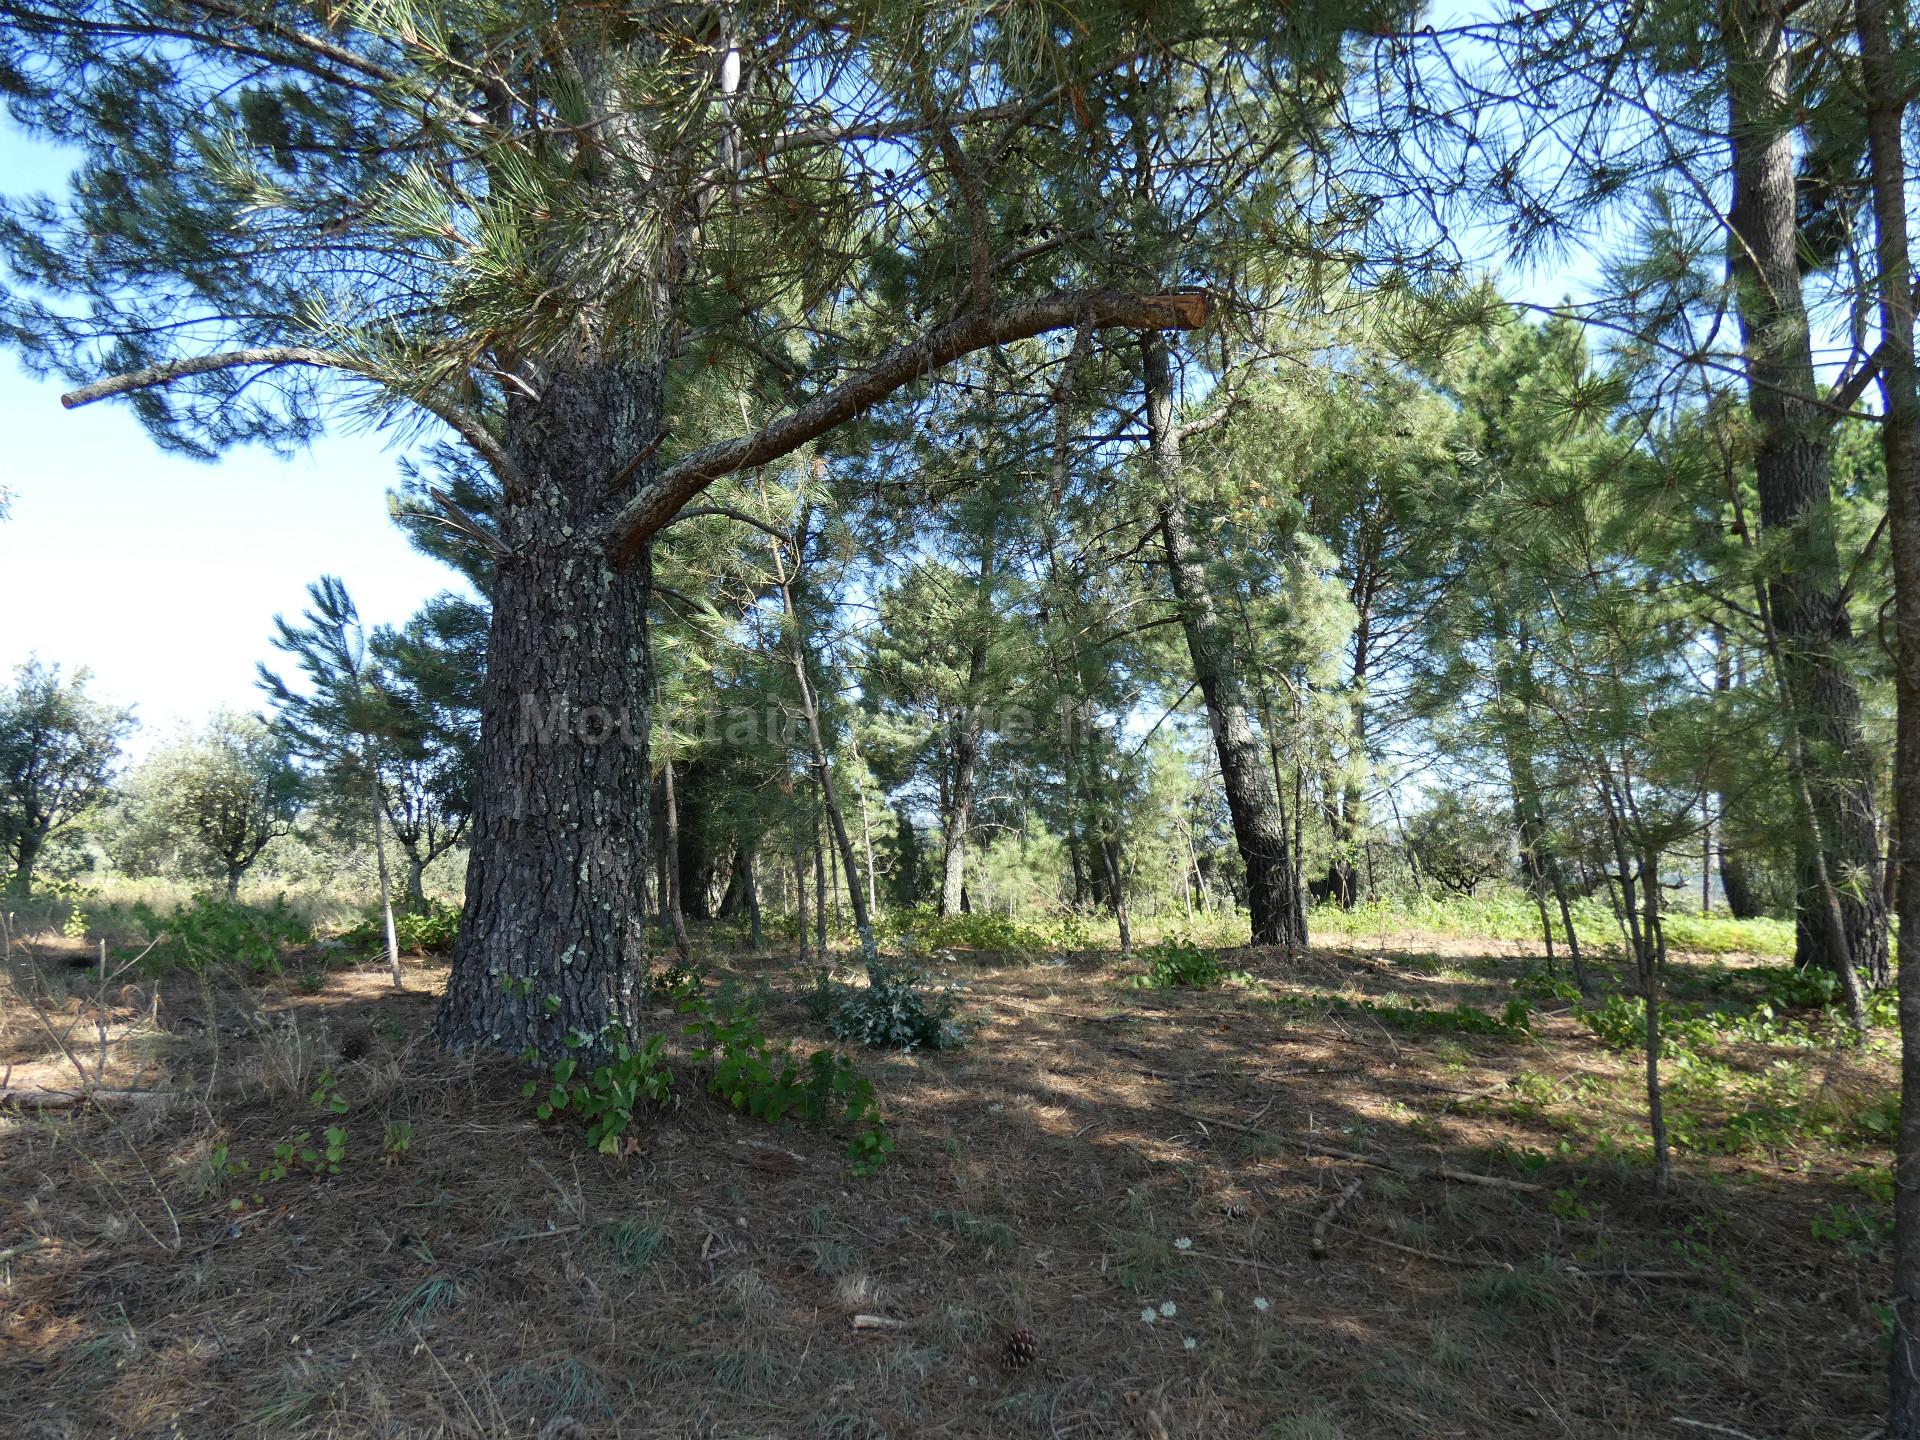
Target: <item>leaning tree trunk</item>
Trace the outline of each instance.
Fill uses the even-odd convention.
[[[1729,0],[1725,27],[1733,180],[1731,269],[1747,367],[1762,529],[1789,538],[1784,560],[1766,581],[1785,684],[1794,702],[1813,809],[1809,825],[1823,851],[1817,858],[1804,838],[1800,870],[1798,963],[1841,971],[1847,957],[1861,978],[1884,984],[1889,966],[1887,919],[1879,878],[1878,827],[1858,689],[1845,654],[1852,642],[1832,517],[1829,452],[1832,417],[1821,405],[1800,275],[1795,188],[1795,129],[1789,37],[1783,0]],[[1828,924],[1821,871],[1841,892],[1842,931]]]
[[[659,434],[661,385],[657,369],[581,362],[552,364],[537,399],[514,393],[508,401],[507,446],[524,483],[503,496],[501,534],[509,553],[497,563],[493,591],[464,915],[437,1030],[449,1048],[534,1049],[547,1059],[559,1056],[571,1031],[596,1046],[616,1023],[635,1032],[646,945],[642,878],[648,858],[649,562],[644,551],[622,566],[608,556],[601,527],[618,483],[650,479],[650,460],[621,475]]]
[[[1305,948],[1307,937],[1305,911],[1298,874],[1278,800],[1252,720],[1231,637],[1215,604],[1206,569],[1189,531],[1181,473],[1180,438],[1174,423],[1171,384],[1164,336],[1152,331],[1141,338],[1151,456],[1157,484],[1160,526],[1172,589],[1196,679],[1205,699],[1236,840],[1246,871],[1253,944]]]
[[[1880,289],[1882,424],[1895,595],[1895,656],[1896,730],[1894,851],[1900,856],[1920,856],[1920,380],[1916,376],[1914,300],[1904,181],[1903,124],[1906,106],[1895,63],[1888,0],[1857,0],[1858,21]],[[1901,882],[1896,887],[1903,944],[1898,968],[1902,1103],[1896,1154],[1889,1440],[1920,1440],[1920,1083],[1920,906],[1920,886]]]

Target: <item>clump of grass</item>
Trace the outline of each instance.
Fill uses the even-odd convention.
[[[779,1359],[769,1347],[757,1344],[750,1344],[740,1348],[722,1351],[713,1357],[711,1371],[713,1382],[720,1389],[732,1395],[760,1396],[770,1392],[779,1381],[781,1370]]]
[[[769,1325],[776,1317],[780,1307],[780,1293],[756,1269],[748,1268],[733,1273],[725,1280],[725,1291],[734,1313],[742,1319],[757,1326]]]
[[[1470,1275],[1461,1287],[1463,1296],[1487,1314],[1497,1332],[1506,1333],[1532,1321],[1562,1313],[1567,1305],[1563,1275],[1549,1260],[1527,1262],[1508,1270],[1483,1270]]]
[[[832,1279],[848,1272],[856,1265],[858,1257],[852,1247],[843,1242],[823,1237],[809,1242],[803,1247],[807,1266],[811,1273]]]
[[[421,1281],[388,1308],[382,1323],[382,1330],[395,1331],[405,1328],[424,1329],[456,1308],[463,1294],[458,1283],[449,1277],[435,1274]]]
[[[668,1243],[668,1233],[664,1226],[654,1222],[628,1219],[613,1223],[608,1229],[607,1239],[615,1264],[624,1272],[635,1275],[643,1274],[650,1269]]]
[[[1115,1272],[1120,1284],[1127,1289],[1138,1291],[1148,1288],[1174,1264],[1176,1252],[1168,1241],[1153,1232],[1137,1230],[1120,1233],[1112,1237],[1119,1257]]]
[[[988,1219],[982,1219],[964,1211],[948,1211],[935,1209],[931,1217],[936,1224],[945,1225],[962,1238],[978,1245],[990,1255],[1010,1251],[1017,1242],[1016,1232],[1004,1222]]]
[[[873,1311],[884,1308],[886,1301],[884,1289],[870,1276],[861,1272],[850,1272],[839,1276],[835,1288],[835,1301],[841,1308],[850,1312]]]
[[[531,1361],[505,1369],[492,1378],[491,1388],[501,1411],[544,1418],[555,1415],[590,1416],[612,1420],[614,1413],[603,1381],[595,1371],[569,1354],[552,1361]]]

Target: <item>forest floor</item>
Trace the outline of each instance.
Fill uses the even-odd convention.
[[[1667,1097],[1681,1151],[1668,1195],[1650,1183],[1639,1053],[1609,1049],[1561,988],[1529,980],[1525,947],[1401,935],[1297,957],[1244,949],[1220,954],[1228,982],[1198,991],[1143,989],[1116,956],[935,955],[973,1030],[962,1050],[864,1057],[899,1150],[875,1176],[854,1177],[841,1131],[754,1123],[707,1097],[690,1071],[623,1159],[591,1152],[573,1123],[534,1120],[515,1063],[447,1059],[424,1033],[445,969],[416,962],[396,995],[378,968],[330,968],[314,953],[275,979],[145,981],[99,993],[84,948],[51,939],[15,952],[0,1003],[0,1086],[73,1091],[105,1061],[105,1104],[0,1108],[0,1427],[10,1437],[440,1436],[741,1437],[1240,1437],[1513,1436],[1866,1437],[1876,1432],[1882,1389],[1891,1040],[1844,1051],[1823,1022],[1783,1024],[1755,1007],[1771,972],[1742,957],[1673,957],[1673,990],[1697,1011]],[[763,989],[770,1028],[809,1048],[823,1042],[790,959],[717,957],[712,972]],[[277,1148],[336,1123],[348,1133],[338,1175],[260,1179]],[[1005,1365],[1007,1335],[1024,1326],[1035,1342],[1030,1366]],[[312,1100],[327,1071],[345,1111]]]

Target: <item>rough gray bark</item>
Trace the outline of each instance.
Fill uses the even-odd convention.
[[[1229,628],[1219,614],[1201,555],[1190,534],[1182,479],[1179,434],[1174,424],[1172,390],[1164,337],[1148,332],[1141,341],[1151,459],[1168,573],[1195,677],[1204,698],[1237,843],[1245,867],[1253,943],[1303,949],[1307,941],[1306,918],[1300,880],[1243,683]]]
[[[1898,87],[1888,0],[1857,0],[1856,15],[1861,55],[1880,296],[1882,423],[1895,594],[1896,726],[1894,849],[1898,856],[1920,855],[1920,381],[1916,378],[1914,302],[1908,232],[1903,131],[1906,102]],[[1920,958],[1911,944],[1902,948],[1898,969],[1902,1103],[1896,1155],[1889,1440],[1920,1440]],[[1920,885],[1896,883],[1902,937],[1920,937]]]
[[[1788,559],[1767,578],[1768,598],[1780,639],[1780,661],[1806,751],[1813,811],[1809,828],[1822,837],[1819,864],[1803,844],[1797,963],[1841,971],[1843,961],[1816,875],[1822,869],[1840,893],[1845,949],[1858,975],[1884,984],[1889,964],[1887,920],[1879,877],[1878,828],[1857,688],[1844,653],[1853,641],[1832,521],[1829,460],[1831,414],[1821,403],[1802,288],[1795,197],[1795,135],[1790,46],[1784,0],[1728,0],[1724,20],[1733,186],[1731,272],[1741,328],[1756,441],[1754,460],[1763,530],[1789,536]]]
[[[661,384],[656,369],[584,362],[551,366],[538,399],[514,393],[508,403],[507,446],[523,482],[503,494],[501,534],[509,553],[497,562],[477,758],[478,780],[464,913],[437,1031],[449,1048],[523,1049],[556,1059],[570,1029],[595,1042],[615,1022],[633,1032],[646,947],[641,877],[649,854],[648,737],[651,660],[646,622],[650,569],[644,550],[623,567],[607,556],[600,530],[621,465],[659,432]],[[550,1016],[544,999],[551,993],[560,1005]]]

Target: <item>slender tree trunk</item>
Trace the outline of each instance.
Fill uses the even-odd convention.
[[[870,909],[853,879],[856,869],[853,849],[834,783],[809,662],[809,651],[802,630],[802,617],[794,592],[796,582],[781,556],[779,542],[773,543],[777,576],[789,625],[789,658],[795,677],[807,731],[811,765],[842,871],[848,879],[847,887],[865,965],[876,964],[878,956]],[[821,867],[818,906],[824,956],[825,892],[824,867]],[[816,828],[816,857],[818,861],[819,834]],[[837,914],[838,892],[834,891]]]
[[[404,989],[392,900],[392,893],[384,835],[384,808],[380,802],[377,780],[372,791],[372,826],[387,953],[392,983],[396,989]],[[237,877],[233,888],[237,891]]]
[[[1915,319],[1903,145],[1906,98],[1900,91],[1888,0],[1856,0],[1880,291],[1882,430],[1895,593],[1895,689],[1897,706],[1892,851],[1901,861],[1894,883],[1902,941],[1898,966],[1902,1101],[1895,1165],[1895,1219],[1888,1440],[1920,1440],[1920,953],[1920,886],[1904,883],[1904,856],[1920,854],[1920,383],[1916,379]]]
[[[977,771],[983,737],[981,690],[988,665],[996,558],[997,512],[990,512],[984,530],[976,589],[963,712],[957,724],[952,784],[949,794],[943,874],[939,913],[944,916],[959,912],[965,883],[965,869]]]
[[[799,939],[799,959],[804,964],[808,955],[808,929],[809,917],[807,891],[804,867],[804,848],[796,849],[793,858],[793,866]],[[824,962],[824,950],[821,957]]]
[[[876,869],[868,801],[865,788],[863,783],[859,788],[862,831],[862,841],[865,865],[865,889],[869,921],[877,909],[877,890]]]
[[[1591,989],[1574,923],[1559,861],[1557,856],[1550,857],[1549,866],[1552,885],[1562,920],[1577,987],[1583,995],[1590,994]]]
[[[1654,1154],[1654,1182],[1656,1191],[1664,1193],[1671,1184],[1672,1165],[1665,1124],[1660,1072],[1662,1041],[1660,1026],[1660,969],[1656,954],[1657,862],[1650,872],[1645,856],[1639,860],[1639,900],[1636,896],[1635,873],[1627,837],[1624,796],[1617,804],[1613,777],[1603,765],[1599,788],[1619,875],[1621,897],[1618,911],[1634,960],[1645,1003],[1644,1036],[1645,1058],[1644,1071],[1650,1133]]]
[[[1104,836],[1099,843],[1118,931],[1121,956],[1128,957],[1132,952],[1130,925],[1118,841],[1110,836]]]
[[[1710,915],[1712,910],[1712,893],[1714,820],[1710,802],[1703,798],[1701,806],[1702,822],[1700,911],[1702,915]]]
[[[744,884],[750,928],[749,944],[752,951],[757,953],[763,948],[763,926],[761,906],[754,866],[754,851],[750,848],[744,848],[740,858],[744,876]]]
[[[815,936],[817,953],[824,959],[828,954],[825,853],[819,816],[815,815],[812,846],[813,854],[815,893]]]
[[[1820,404],[1800,272],[1795,186],[1796,118],[1786,0],[1728,0],[1724,22],[1733,182],[1731,270],[1749,380],[1749,404],[1757,434],[1754,458],[1762,528],[1788,537],[1784,560],[1766,581],[1785,682],[1797,706],[1812,802],[1811,833],[1802,858],[1798,963],[1841,971],[1840,940],[1821,914],[1828,901],[1817,871],[1840,890],[1843,942],[1857,975],[1884,984],[1889,968],[1887,921],[1879,878],[1878,827],[1856,683],[1846,653],[1852,641],[1832,516],[1829,458],[1832,419]]]
[[[513,392],[507,401],[506,445],[524,482],[502,497],[501,535],[508,552],[495,567],[465,906],[437,1031],[449,1048],[533,1049],[557,1059],[569,1030],[599,1040],[616,1023],[637,1035],[646,943],[642,876],[649,856],[647,741],[651,668],[647,616],[650,569],[646,552],[619,566],[607,554],[601,525],[622,488],[651,479],[653,461],[631,464],[660,434],[660,374],[656,368],[555,360],[547,365],[538,398]]]
[[[670,756],[664,756],[662,764],[662,787],[665,827],[664,850],[666,861],[665,906],[678,954],[683,961],[691,958],[691,948],[682,900],[683,877],[681,866],[680,833],[674,766]]]
[[[225,874],[225,884],[226,898],[229,903],[237,903],[238,887],[242,872],[232,867],[227,867]]]
[[[1307,939],[1305,906],[1280,807],[1253,724],[1230,633],[1218,613],[1204,564],[1189,532],[1181,470],[1180,440],[1174,421],[1172,388],[1164,337],[1152,331],[1141,338],[1148,424],[1161,530],[1171,584],[1195,675],[1205,700],[1237,842],[1246,871],[1253,944],[1304,949]]]

